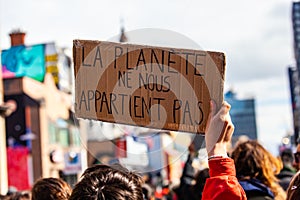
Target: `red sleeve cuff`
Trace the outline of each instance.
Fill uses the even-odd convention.
[[[231,176],[236,176],[235,166],[234,163],[233,159],[229,158],[217,158],[209,160],[210,177],[220,176],[224,175]]]

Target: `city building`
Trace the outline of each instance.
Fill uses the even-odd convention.
[[[294,52],[295,56],[296,66],[299,72],[300,68],[300,2],[296,1],[298,2],[293,2],[292,7],[292,24],[293,30]]]
[[[251,98],[247,99],[238,99],[236,95],[236,93],[231,90],[225,94],[225,99],[230,105],[231,103],[231,108],[230,112],[232,121],[234,123],[235,127],[235,132],[233,137],[233,141],[234,141],[240,136],[245,135],[249,137],[251,139],[257,139],[257,128],[256,124],[255,103],[255,99]]]
[[[294,139],[292,142],[293,144],[297,144],[297,139],[299,138],[300,116],[300,81],[299,77],[300,63],[300,2],[293,2],[292,7],[292,17],[293,37],[294,51],[295,61],[295,65],[297,66],[289,66],[288,69],[288,73],[290,86],[291,102],[291,106],[293,115],[294,133]]]
[[[290,90],[291,102],[291,106],[293,117],[293,124],[294,128],[292,136],[293,136],[293,140],[291,140],[291,144],[295,144],[298,142],[296,141],[299,136],[300,120],[300,84],[299,79],[298,72],[297,68],[293,67],[288,67],[288,71]]]
[[[8,186],[20,190],[30,189],[34,181],[42,177],[60,177],[64,179],[72,185],[76,183],[83,170],[86,168],[86,150],[82,144],[85,143],[85,131],[80,129],[82,123],[73,117],[72,110],[72,104],[71,87],[66,83],[61,84],[60,79],[66,81],[71,84],[70,74],[71,62],[70,58],[57,48],[54,43],[44,43],[32,45],[25,45],[25,38],[26,34],[19,29],[10,33],[11,43],[11,48],[1,51],[1,59],[3,86],[4,103],[1,108],[15,107],[12,112],[5,116],[5,123],[6,141]],[[59,69],[67,74],[62,76],[59,72]]]

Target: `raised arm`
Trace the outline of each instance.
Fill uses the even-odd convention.
[[[208,155],[210,175],[210,178],[206,180],[202,198],[206,200],[224,200],[228,199],[233,200],[247,200],[246,195],[243,189],[240,185],[236,177],[236,173],[234,163],[232,159],[227,156],[227,145],[231,142],[231,138],[234,131],[234,125],[233,125],[229,114],[230,106],[227,102],[223,102],[222,107],[217,112],[215,103],[211,100],[211,110],[206,131],[205,136],[206,148]]]

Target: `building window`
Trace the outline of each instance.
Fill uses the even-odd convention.
[[[56,133],[58,133],[57,142],[64,147],[68,147],[69,145],[69,130],[65,128],[60,128],[58,132]]]
[[[297,13],[297,11],[295,12],[294,13],[294,17],[299,18],[300,16],[300,11],[299,9]]]
[[[80,146],[81,144],[80,132],[77,128],[73,127],[70,129],[70,139],[71,145],[76,146]]]
[[[50,123],[48,128],[49,134],[49,143],[51,144],[55,144],[57,140],[56,137],[56,127],[55,125]]]
[[[49,123],[48,129],[49,133],[49,143],[52,144],[59,144],[64,147],[68,147],[70,144],[69,131],[68,127],[61,127],[56,124],[52,123]]]

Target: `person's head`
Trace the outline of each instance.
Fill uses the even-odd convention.
[[[296,152],[294,154],[294,161],[293,166],[298,170],[300,170],[300,144],[299,142],[296,148]]]
[[[142,185],[143,181],[141,176],[129,171],[125,168],[120,165],[106,166],[108,165],[95,165],[85,170],[80,181],[76,184],[69,199],[70,200],[133,200],[143,200],[143,196]]]
[[[10,197],[6,198],[9,200],[28,200],[32,199],[30,197],[30,193],[27,191],[22,191],[24,192],[17,191],[19,192],[16,192],[8,196]]]
[[[195,182],[196,180],[195,187],[196,189],[197,187],[199,191],[200,190],[202,192],[204,188],[206,181],[206,179],[210,177],[209,173],[209,169],[208,168],[204,168],[206,169],[203,169],[197,172],[195,176]]]
[[[281,159],[284,165],[292,165],[294,159],[293,157],[293,153],[291,149],[284,149],[280,154]]]
[[[32,196],[32,200],[66,200],[70,197],[72,189],[71,189],[70,185],[61,179],[57,178],[43,178],[38,180],[34,183],[34,184],[31,191]]]
[[[298,200],[300,196],[300,171],[296,173],[293,177],[291,181],[287,190],[287,198],[285,199],[290,200]]]
[[[154,192],[152,187],[148,184],[143,184],[142,187],[143,194],[144,196],[144,200],[151,200],[153,198]]]
[[[236,147],[232,153],[232,157],[235,163],[237,177],[240,179],[254,178],[259,180],[271,189],[275,196],[277,196],[279,192],[280,188],[276,176],[280,171],[282,167],[282,163],[261,145],[261,144],[254,140],[250,140],[240,144]]]
[[[184,199],[193,200],[198,200],[202,198],[202,195],[206,181],[210,176],[209,174],[209,170],[208,167],[197,172],[195,176],[195,181],[196,181],[194,185],[193,185],[189,191],[191,193],[188,197],[184,197]]]
[[[7,195],[1,195],[0,193],[0,200],[9,200],[9,196]]]

